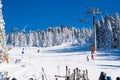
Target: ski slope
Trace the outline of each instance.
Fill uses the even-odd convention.
[[[71,74],[76,67],[77,67],[82,70],[88,69],[88,76],[90,80],[98,80],[100,72],[103,71],[108,74],[107,75],[107,76],[111,76],[112,80],[115,80],[116,78],[116,77],[120,76],[120,50],[116,49],[104,50],[99,50],[94,54],[95,60],[91,60],[90,55],[91,52],[90,51],[89,47],[85,48],[81,48],[78,46],[73,46],[70,44],[63,44],[63,45],[51,47],[40,47],[40,51],[38,54],[38,51],[37,53],[38,47],[24,47],[24,54],[22,58],[22,53],[21,53],[23,48],[20,47],[12,48],[12,50],[8,51],[9,57],[9,61],[8,65],[6,62],[0,64],[0,72],[8,71],[11,80],[14,77],[18,79],[16,80],[28,80],[32,77],[37,80],[42,80],[42,74],[44,74],[46,76],[47,80],[55,80],[55,75],[65,76],[66,72],[65,69],[67,64],[71,71]],[[88,56],[89,54],[89,57],[90,61],[87,61],[86,57]],[[65,80],[65,78],[58,78],[58,80]],[[18,62],[15,62],[17,58]],[[42,69],[43,67],[44,71]]]

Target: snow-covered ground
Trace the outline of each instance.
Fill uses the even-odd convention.
[[[107,76],[111,76],[112,80],[115,80],[116,78],[116,77],[120,76],[120,50],[116,49],[104,50],[99,50],[94,54],[95,60],[91,60],[90,56],[90,52],[91,53],[89,48],[85,49],[86,48],[82,49],[78,46],[72,46],[69,44],[64,44],[60,46],[59,46],[39,48],[41,52],[37,53],[38,48],[32,47],[26,47],[24,48],[24,52],[23,59],[21,53],[23,48],[19,47],[13,48],[9,51],[8,50],[9,57],[9,61],[8,65],[6,62],[0,64],[0,72],[8,71],[10,78],[16,77],[18,80],[29,80],[29,78],[33,77],[37,79],[35,80],[41,80],[42,78],[43,71],[42,68],[44,69],[44,73],[46,74],[47,80],[55,80],[55,75],[58,75],[65,76],[66,72],[66,64],[70,69],[72,74],[74,68],[76,68],[77,67],[82,70],[88,69],[88,76],[90,80],[98,80],[99,75],[101,71],[103,71],[108,74],[107,75]],[[90,61],[87,61],[86,57],[88,56],[89,54]],[[58,80],[66,80],[63,78],[58,78]],[[16,59],[19,60],[21,60],[16,63],[15,64]]]

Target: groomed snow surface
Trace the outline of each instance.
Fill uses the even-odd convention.
[[[95,60],[92,60],[91,57],[91,53],[89,48],[81,48],[78,46],[73,45],[69,44],[64,44],[60,46],[48,47],[28,47],[24,47],[24,53],[22,57],[22,55],[23,47],[18,47],[12,48],[9,52],[8,50],[9,59],[9,63],[7,63],[5,62],[0,64],[0,70],[1,74],[5,72],[3,71],[8,71],[8,74],[10,77],[11,80],[14,77],[18,79],[16,80],[28,80],[32,77],[37,80],[42,80],[42,74],[45,74],[47,78],[47,80],[55,80],[55,75],[65,76],[66,72],[66,65],[70,68],[71,72],[70,70],[71,74],[76,67],[77,67],[82,70],[88,69],[88,76],[90,80],[98,80],[99,76],[101,71],[103,71],[108,74],[107,75],[107,76],[111,76],[112,80],[116,80],[116,77],[120,76],[120,50],[116,49],[100,50],[97,51],[94,55]],[[58,78],[58,80],[65,80],[65,78]],[[89,60],[88,62],[86,58],[89,54]],[[38,54],[37,50],[40,49],[40,51]],[[44,73],[42,69],[42,67],[44,69]],[[16,61],[17,59],[17,63]]]

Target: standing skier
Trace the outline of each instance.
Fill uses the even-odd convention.
[[[93,61],[94,59],[94,54],[93,56],[95,49],[93,45],[91,48],[91,57]]]
[[[88,54],[86,58],[87,60],[88,62],[89,60],[89,56]]]
[[[94,55],[92,53],[91,56],[92,60],[94,60]]]
[[[38,54],[40,51],[40,49],[38,49],[37,52]]]
[[[9,63],[8,57],[8,53],[7,55],[6,53],[4,57],[6,62]]]
[[[24,47],[21,53],[22,53],[22,58],[23,60],[24,51]]]

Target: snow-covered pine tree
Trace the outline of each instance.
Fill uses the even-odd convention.
[[[13,37],[12,35],[13,39],[12,38],[13,42],[13,46],[16,47],[14,46],[18,45],[18,41],[17,37],[18,39],[17,33],[18,27],[13,27],[13,32],[12,30]]]
[[[74,45],[75,44],[79,41],[77,40],[78,38],[77,31],[80,29],[73,28],[72,36],[73,38],[72,44]]]
[[[62,39],[62,43],[65,43],[66,41],[66,33],[67,29],[66,31],[67,27],[64,25],[62,25],[61,28],[61,33]]]
[[[58,29],[59,39],[57,40],[59,40],[57,44],[59,45],[62,44],[62,40],[63,42],[62,38],[62,34],[61,27],[58,27]]]
[[[53,29],[49,27],[46,32],[47,36],[47,45],[48,47],[53,46]]]
[[[95,22],[97,23],[96,26],[96,33],[97,45],[98,48],[102,48],[103,46],[103,38],[102,40],[103,36],[103,32],[102,34],[103,29],[102,24],[101,25],[100,21]],[[102,23],[102,20],[101,21]]]
[[[80,30],[78,30],[77,34],[78,40],[78,42],[82,47],[85,43],[86,45],[89,40],[92,34],[92,31],[88,29],[84,28]]]
[[[19,46],[24,46],[33,47],[31,46],[46,47],[50,46],[61,45],[63,43],[67,42],[71,43],[72,41],[73,45],[75,42],[75,44],[79,43],[77,44],[82,44],[82,45],[86,43],[90,38],[91,34],[92,31],[88,29],[87,31],[87,29],[81,30],[77,30],[76,28],[64,26],[59,26],[61,27],[49,28],[45,31],[34,31],[36,32],[31,31],[28,33],[18,32],[20,33],[16,34],[16,40],[15,42],[18,42],[16,43],[15,44],[17,44]],[[10,37],[6,38],[9,40],[7,40],[8,44],[10,44],[14,45],[14,35],[13,33],[8,35]],[[82,39],[83,38],[85,39]]]
[[[107,16],[104,18],[102,17],[100,21],[98,21],[96,26],[97,40],[97,44],[98,48],[112,48],[114,43],[113,44],[113,39],[112,26],[110,20],[111,16]]]
[[[96,31],[97,35],[97,40],[98,44],[97,42],[99,48],[114,48],[112,47],[119,48],[120,46],[120,20],[119,15],[120,14],[116,13],[112,16],[107,15],[104,19],[102,16],[101,20],[97,22],[97,33]]]
[[[19,32],[17,36],[18,37],[16,42],[19,42],[15,44],[18,44],[18,46],[27,46],[27,44],[26,40],[27,42],[26,38],[26,34],[22,31],[23,32]]]
[[[12,40],[12,33],[10,33],[9,35],[8,33],[6,40],[7,40],[6,44],[9,45],[13,45],[12,42],[13,38]]]
[[[92,30],[88,28],[85,28],[85,32],[84,33],[86,37],[85,38],[85,44],[88,43],[92,42],[91,41]]]
[[[34,32],[33,35],[33,46],[37,46],[38,48],[39,44],[38,36],[37,32]]]
[[[105,19],[105,42],[104,46],[107,48],[112,48],[114,43],[113,42],[113,37],[112,28],[109,18],[108,17],[110,16],[106,16]]]
[[[72,42],[73,39],[72,34],[72,28],[70,27],[68,27],[68,35],[67,33],[68,37],[67,35],[68,39],[68,42]]]
[[[43,47],[46,47],[47,45],[47,35],[45,30],[43,33]]]
[[[53,46],[58,45],[59,45],[59,39],[60,41],[59,37],[60,39],[59,35],[60,36],[59,34],[60,32],[58,27],[55,27],[53,30]]]
[[[27,39],[28,43],[27,41],[28,44],[28,47],[32,47],[33,45],[33,33],[34,32],[30,31],[27,38],[29,39]]]
[[[113,21],[112,25],[114,26],[113,28],[113,32],[114,44],[115,49],[116,48],[120,47],[120,38],[119,33],[120,35],[120,20],[119,15],[116,11],[116,13],[114,13],[113,17]]]
[[[98,22],[97,20],[96,28],[96,32],[97,42],[97,46],[98,48],[102,48],[104,45],[104,40],[105,30],[104,32],[105,25],[105,21],[102,15],[101,18]]]
[[[43,32],[39,30],[37,31],[38,41],[38,45],[39,47],[43,46],[43,39],[42,41],[43,37]]]
[[[5,49],[6,45],[6,42],[5,31],[4,27],[5,23],[3,19],[2,10],[2,0],[0,0],[0,61],[1,63],[4,59],[4,55],[6,54],[6,47]]]

